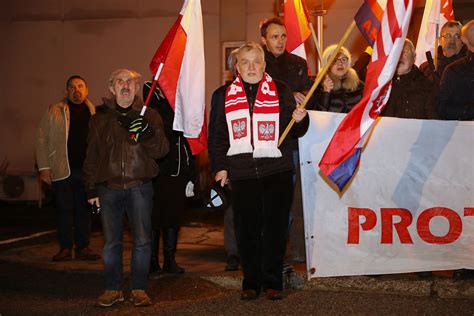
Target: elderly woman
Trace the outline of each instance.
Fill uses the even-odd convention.
[[[363,88],[363,83],[359,78],[358,74],[351,66],[351,54],[345,47],[341,47],[339,53],[329,68],[321,85],[317,91],[316,98],[316,110],[345,113],[348,112],[358,103],[362,96]],[[331,45],[324,50],[322,58],[323,65],[327,64],[330,57],[333,53],[337,45]]]

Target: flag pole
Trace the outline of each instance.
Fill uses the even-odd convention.
[[[149,91],[145,102],[140,113],[140,116],[143,116],[147,108],[153,92],[160,75],[163,68],[164,63],[160,63],[160,64],[156,73],[153,80],[151,87]]]
[[[318,39],[315,32],[313,24],[310,21],[309,25],[310,27],[313,40],[314,41],[318,56],[319,63],[322,63],[322,57],[321,48],[320,48]]]
[[[438,2],[436,23],[435,26],[435,33],[434,52],[434,65],[436,71],[438,68],[438,50],[439,32],[439,28],[440,14],[441,6],[440,2]]]
[[[305,108],[308,101],[324,77],[326,75],[327,71],[332,64],[338,54],[340,49],[343,45],[352,31],[355,26],[355,20],[354,19],[346,30],[343,36],[339,42],[336,48],[333,52],[328,61],[323,67],[319,73],[316,79],[308,93],[305,97],[304,101],[299,105],[296,106],[300,108]],[[283,133],[279,139],[278,146],[280,146],[286,137],[295,122],[296,121],[292,118]]]

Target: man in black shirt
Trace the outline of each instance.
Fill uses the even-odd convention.
[[[75,258],[81,260],[97,260],[101,257],[89,248],[90,220],[82,177],[82,168],[86,153],[89,118],[95,113],[95,108],[87,98],[88,94],[87,84],[83,78],[77,75],[69,78],[66,84],[66,98],[60,102],[50,106],[44,115],[39,126],[36,148],[36,157],[40,178],[45,183],[54,187],[56,198],[58,239],[61,250],[53,257],[53,261],[72,260],[72,248],[75,244]]]

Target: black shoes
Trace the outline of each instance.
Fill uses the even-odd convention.
[[[252,289],[245,289],[247,290],[242,290],[241,295],[241,300],[253,300],[257,299],[258,295],[257,291],[256,291]]]
[[[58,262],[72,260],[72,254],[71,249],[66,248],[62,248],[57,254],[53,256],[52,261]]]
[[[101,259],[101,256],[96,253],[89,248],[90,247],[86,247],[84,248],[75,250],[75,258],[76,260],[95,261]]]

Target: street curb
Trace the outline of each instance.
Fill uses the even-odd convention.
[[[388,276],[373,278],[375,277],[361,276],[314,278],[308,281],[304,272],[294,272],[288,275],[285,284],[285,288],[300,290],[339,291],[357,292],[412,296],[425,297],[434,297],[454,299],[470,299],[474,300],[474,280],[463,280],[454,282],[452,279],[433,279],[429,280],[409,279],[382,279]],[[226,289],[237,290],[241,288],[242,280],[241,276],[208,275],[200,277]]]

